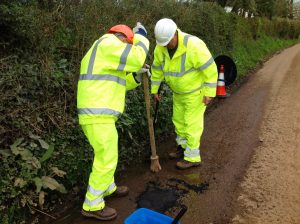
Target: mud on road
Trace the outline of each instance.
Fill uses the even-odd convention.
[[[118,183],[129,185],[131,191],[128,197],[117,199],[107,199],[107,205],[116,208],[119,214],[116,220],[109,222],[102,222],[84,218],[80,214],[80,204],[52,223],[58,224],[67,223],[83,224],[96,223],[111,223],[120,224],[139,206],[147,206],[174,217],[183,203],[189,208],[181,221],[182,224],[220,223],[300,223],[300,162],[299,136],[300,132],[300,102],[298,98],[300,94],[300,45],[296,45],[274,56],[257,72],[249,77],[245,83],[228,98],[224,100],[216,100],[206,113],[204,133],[202,137],[201,152],[203,162],[201,167],[179,172],[175,167],[176,161],[171,161],[166,158],[166,152],[176,146],[173,141],[160,145],[157,150],[161,156],[161,163],[163,170],[157,174],[150,173],[148,164],[123,174]]]

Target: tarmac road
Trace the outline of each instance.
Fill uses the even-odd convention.
[[[103,222],[85,218],[81,216],[79,206],[70,210],[58,219],[54,224],[71,223],[79,224],[104,223],[123,223],[124,219],[136,209],[138,196],[145,191],[148,184],[158,186],[162,189],[174,190],[177,194],[181,194],[174,205],[170,206],[166,214],[174,217],[178,211],[181,204],[187,205],[188,211],[181,220],[181,224],[227,223],[300,223],[300,99],[300,43],[285,50],[274,56],[264,64],[262,68],[250,75],[240,88],[236,89],[230,97],[224,100],[215,100],[214,104],[208,109],[205,119],[205,130],[202,138],[201,151],[203,163],[201,167],[185,171],[180,171],[175,168],[176,161],[170,161],[165,158],[167,151],[174,147],[174,140],[159,146],[158,150],[162,156],[161,162],[163,169],[158,175],[150,173],[148,164],[125,173],[119,179],[120,184],[126,184],[132,189],[128,197],[117,199],[113,198],[107,200],[107,205],[116,208],[119,214],[116,220],[109,222]],[[152,196],[145,199],[154,200],[160,204],[164,203],[161,195]]]

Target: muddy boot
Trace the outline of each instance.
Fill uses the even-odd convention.
[[[172,159],[182,159],[184,155],[184,148],[181,147],[181,145],[178,145],[178,146],[174,151],[169,153],[169,158]]]
[[[127,196],[129,192],[129,188],[126,186],[117,186],[117,188],[115,192],[110,195],[112,197],[120,197]]]
[[[184,160],[177,162],[176,165],[177,168],[182,170],[187,169],[192,167],[196,167],[201,165],[201,162],[191,162]]]
[[[100,220],[106,221],[115,219],[117,217],[117,213],[115,209],[105,206],[102,210],[92,211],[86,211],[82,209],[81,212],[82,215],[86,217],[93,218]]]

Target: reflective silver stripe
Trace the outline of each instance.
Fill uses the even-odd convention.
[[[105,190],[97,190],[93,188],[93,187],[89,185],[88,187],[88,191],[95,196],[100,196],[104,194],[106,192],[113,190],[116,186],[114,182],[113,183],[109,185],[109,187]]]
[[[185,71],[185,65],[186,57],[186,53],[184,53],[181,57],[181,73]]]
[[[143,48],[146,55],[148,54],[148,50],[146,46],[143,42],[139,41],[136,45],[135,43],[135,46],[141,46]]]
[[[161,66],[157,66],[153,64],[152,64],[151,68],[158,70],[162,70],[162,66],[160,65]]]
[[[115,183],[114,183],[110,184],[110,185],[106,191],[107,192],[112,190],[116,187]]]
[[[164,72],[164,75],[167,76],[181,77],[186,74],[197,70],[201,70],[200,71],[205,69],[214,62],[214,59],[212,58],[210,58],[207,62],[198,68],[192,68],[186,71],[180,72]]]
[[[212,56],[204,65],[200,66],[197,70],[203,70],[210,66],[213,62],[214,64],[214,60]]]
[[[89,185],[88,188],[88,192],[89,192],[95,196],[99,196],[103,195],[106,191],[107,190],[97,190],[93,188],[93,187]]]
[[[193,149],[191,149],[188,147],[187,146],[184,152],[184,156],[192,158],[193,157],[195,157],[200,156],[200,152],[199,148]]]
[[[177,144],[180,145],[186,144],[187,140],[186,139],[179,136],[177,136],[176,139]]]
[[[186,48],[188,41],[188,40],[192,35],[187,34],[187,35],[184,36],[184,40],[183,43],[184,41],[184,45]]]
[[[179,95],[192,93],[202,88],[204,86],[202,85],[193,90],[186,92],[179,92],[173,91],[174,93],[179,94]]]
[[[123,71],[126,65],[127,58],[132,47],[132,45],[131,44],[127,44],[122,54],[120,59],[120,63],[117,69],[118,70],[119,70]]]
[[[95,61],[96,54],[98,47],[98,46],[101,42],[102,40],[106,38],[107,37],[103,37],[98,40],[97,41],[92,51],[92,52],[89,62],[88,66],[88,70],[87,74],[92,74],[93,69],[94,65],[94,61]]]
[[[85,203],[90,206],[95,206],[103,202],[104,202],[104,201],[103,197],[99,197],[101,198],[98,198],[94,200],[90,200],[86,198],[85,199],[84,203]]]
[[[203,86],[214,88],[217,86],[217,83],[203,83]]]
[[[119,116],[121,113],[118,111],[113,110],[108,108],[78,108],[77,111],[78,109],[78,114],[99,114],[110,115]]]
[[[164,72],[164,76],[170,76],[179,77],[183,76],[184,73],[176,72]]]
[[[117,76],[106,74],[81,74],[79,78],[79,80],[103,80],[112,81],[116,82],[121,85],[126,86],[126,80],[121,78]]]
[[[151,80],[151,85],[160,85],[161,83],[161,81],[155,81]]]

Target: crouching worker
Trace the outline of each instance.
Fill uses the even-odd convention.
[[[149,42],[147,38],[147,31],[139,22],[133,30],[125,25],[117,25],[110,28],[107,34],[96,40],[81,61],[80,75],[78,83],[77,104],[79,122],[86,136],[94,151],[94,159],[87,190],[81,213],[87,217],[92,217],[101,220],[111,220],[116,218],[117,214],[116,210],[105,205],[105,197],[110,195],[121,196],[127,195],[129,191],[128,187],[124,186],[116,186],[114,179],[114,174],[117,166],[118,156],[118,134],[115,125],[115,123],[123,112],[125,104],[125,92],[138,86],[142,74],[146,69],[143,68],[149,48]]]

